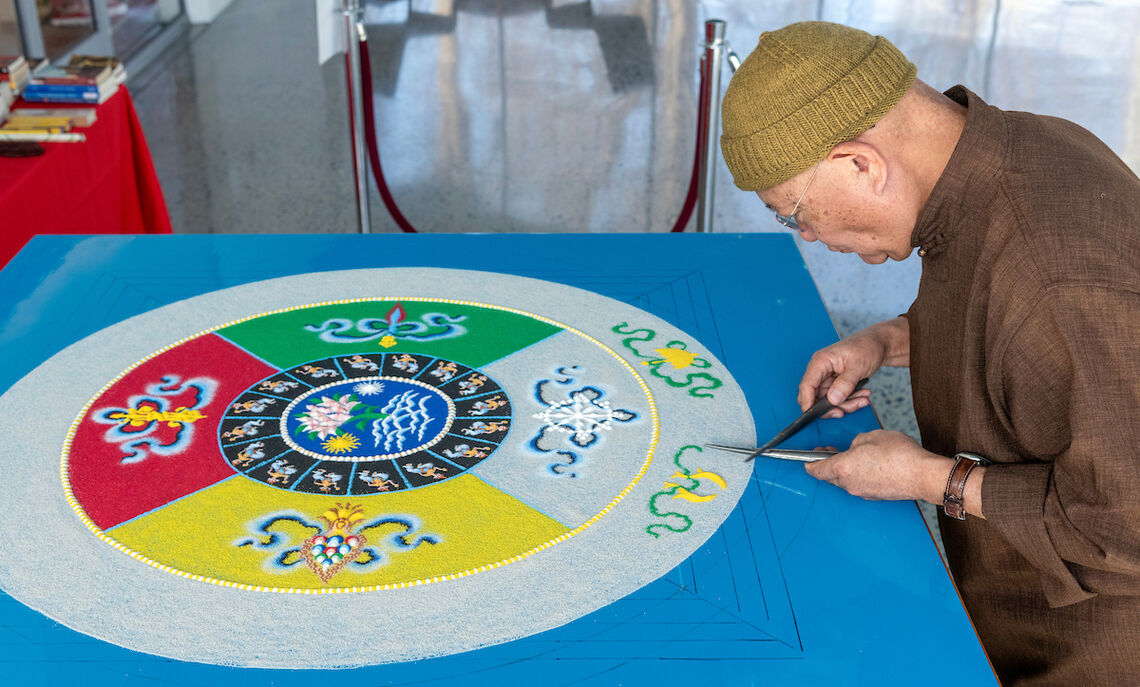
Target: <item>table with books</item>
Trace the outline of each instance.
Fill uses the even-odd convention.
[[[39,68],[32,73],[31,82],[12,90],[7,82],[0,85],[10,91],[23,90],[24,96],[13,103],[0,130],[0,146],[10,146],[7,155],[0,155],[0,211],[5,229],[0,235],[0,267],[8,261],[36,234],[122,234],[171,232],[169,217],[145,138],[128,90],[114,80],[90,85],[96,96],[91,100],[59,94],[35,95]],[[84,87],[59,83],[54,86],[80,93]],[[38,129],[27,130],[38,119],[42,123]],[[31,153],[24,157],[22,147],[31,147]],[[23,124],[23,130],[12,125]]]

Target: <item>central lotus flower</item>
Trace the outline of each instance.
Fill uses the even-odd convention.
[[[320,403],[307,406],[307,414],[298,418],[302,427],[309,432],[316,432],[321,441],[335,434],[341,425],[348,421],[351,417],[351,409],[359,403],[359,401],[344,401],[328,397],[322,397]]]

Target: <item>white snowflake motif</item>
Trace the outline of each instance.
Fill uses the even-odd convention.
[[[541,412],[532,416],[546,423],[543,430],[552,429],[567,433],[571,441],[580,447],[588,447],[598,440],[598,430],[612,430],[614,421],[627,422],[635,418],[636,414],[626,410],[612,408],[608,401],[599,401],[601,393],[594,389],[588,387],[571,393],[568,401],[552,403]]]
[[[384,389],[384,385],[382,383],[371,381],[373,382],[363,382],[356,384],[353,388],[354,392],[362,396],[374,395],[379,393]]]

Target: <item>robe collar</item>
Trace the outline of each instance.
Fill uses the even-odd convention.
[[[979,192],[992,189],[1006,158],[1008,144],[1007,125],[1002,111],[986,103],[974,93],[959,84],[945,92],[946,96],[967,107],[967,118],[962,133],[948,162],[919,215],[911,239],[912,246],[917,247],[919,257],[935,256],[953,240],[974,212]]]

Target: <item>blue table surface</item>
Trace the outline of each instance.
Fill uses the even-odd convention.
[[[714,536],[672,572],[627,597],[560,628],[504,644],[436,659],[336,671],[244,669],[184,662],[131,651],[72,631],[0,592],[0,668],[12,684],[310,685],[330,679],[358,685],[486,685],[546,683],[554,685],[766,684],[913,684],[939,677],[948,655],[955,657],[954,681],[971,686],[997,682],[928,530],[914,502],[865,502],[808,476],[798,464],[761,459],[738,506]],[[579,287],[637,306],[674,324],[700,341],[722,361],[747,394],[759,438],[772,435],[799,414],[794,391],[811,352],[835,340],[837,335],[798,251],[788,235],[319,235],[38,236],[0,272],[0,389],[6,389],[43,361],[77,340],[128,317],[198,294],[254,281],[301,273],[369,267],[436,266],[516,274]],[[864,410],[839,420],[818,421],[785,444],[788,448],[845,447],[857,433],[879,427],[872,410]]]

